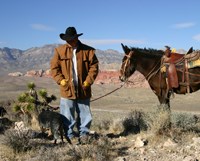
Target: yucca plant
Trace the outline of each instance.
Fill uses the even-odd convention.
[[[40,97],[42,98],[42,102],[41,103],[45,106],[49,106],[49,102],[50,104],[51,102],[56,100],[57,99],[56,96],[52,95],[49,97],[46,90],[45,89],[41,89],[39,92]]]
[[[19,111],[23,113],[24,114],[33,110],[33,105],[35,101],[35,99],[27,93],[26,92],[21,94],[20,94],[17,100],[17,103],[14,104],[13,108],[15,112],[19,112]]]
[[[24,121],[26,120],[27,116],[31,115],[32,117],[32,118],[37,116],[40,112],[42,108],[50,107],[52,107],[48,104],[56,100],[56,97],[54,95],[48,96],[47,90],[43,89],[40,89],[38,93],[37,93],[36,89],[36,85],[32,82],[31,82],[27,84],[29,91],[23,93],[19,95],[17,101],[14,105],[13,108],[15,112],[22,113],[24,117]]]

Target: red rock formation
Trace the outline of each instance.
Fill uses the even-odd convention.
[[[122,82],[119,79],[119,71],[100,71],[95,81],[95,84],[119,84]],[[149,86],[148,82],[146,80],[143,75],[136,71],[128,80],[125,86],[128,87],[143,87],[148,88]]]
[[[38,77],[42,77],[44,73],[44,70],[40,69],[41,70],[35,70],[27,71],[27,73],[25,75],[25,76],[36,77],[34,76]]]
[[[119,80],[119,71],[100,71],[94,83],[97,84],[119,84],[123,83]],[[145,79],[143,75],[136,71],[128,80],[126,84],[124,85],[127,87],[143,87],[148,88],[149,86],[148,82]],[[35,70],[27,71],[27,73],[23,76],[36,77],[51,77],[50,69],[45,71],[41,69],[42,70]],[[9,73],[9,75],[14,76],[22,76],[22,74],[20,75]],[[17,71],[16,73],[18,73]]]

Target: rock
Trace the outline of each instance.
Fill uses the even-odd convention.
[[[200,137],[193,137],[192,140],[193,140],[195,145],[200,145]]]
[[[45,71],[42,76],[47,77],[51,77],[51,70],[49,69]]]
[[[176,143],[170,139],[169,139],[162,145],[165,147],[172,147],[177,146],[177,143]]]
[[[36,77],[34,76],[38,77],[42,77],[43,73],[44,73],[43,69],[39,69],[41,70],[35,70],[27,71],[27,73],[25,75],[25,76]]]
[[[195,161],[195,159],[191,156],[187,156],[182,160],[185,161]]]
[[[13,72],[15,73],[10,73],[7,75],[11,76],[20,77],[18,76],[23,76],[24,74],[20,72]]]
[[[18,122],[15,122],[14,125],[15,125],[14,129],[17,130],[22,131],[23,130],[27,130],[27,128],[25,126],[24,122],[22,121]]]
[[[139,137],[137,137],[134,145],[136,148],[139,148],[144,146],[147,145],[147,140]]]

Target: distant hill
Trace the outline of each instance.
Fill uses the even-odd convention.
[[[0,70],[0,74],[5,73],[18,71],[23,72],[34,69],[35,70],[43,69],[46,70],[50,68],[50,61],[54,53],[54,48],[58,46],[60,44],[49,44],[51,45],[47,45],[40,47],[36,47],[25,50],[6,48],[0,48],[0,65],[1,63]],[[110,70],[116,69],[118,70],[122,60],[123,54],[118,52],[119,51],[109,49],[104,51],[96,49],[96,54],[100,62],[100,68],[101,70],[108,69],[112,69]]]
[[[50,68],[50,61],[53,56],[54,52],[54,48],[60,45],[61,44],[51,44],[40,47],[35,47],[25,50],[15,49],[4,47],[6,48],[0,48],[0,75],[5,73],[16,72],[16,71],[21,72],[25,72],[31,70],[39,70],[41,69],[46,70]],[[119,70],[123,56],[123,53],[121,53],[115,50],[110,49],[108,50],[102,50],[96,49],[96,54],[99,60],[100,64],[100,70]],[[177,50],[180,53],[185,53],[185,51],[181,49]]]

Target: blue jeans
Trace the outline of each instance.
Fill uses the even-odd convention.
[[[92,121],[92,117],[90,107],[90,99],[83,99],[85,100],[80,99],[70,100],[72,99],[61,98],[60,101],[60,113],[65,116],[64,123],[64,127],[65,135],[66,135],[70,138],[74,137],[75,133],[73,129],[76,123],[77,123],[77,127],[79,134],[80,137],[88,134],[89,132],[90,126]],[[77,117],[75,119],[75,112],[77,113]]]

